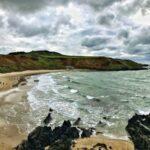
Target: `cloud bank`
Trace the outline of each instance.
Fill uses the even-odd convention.
[[[77,55],[96,55],[131,59],[142,62],[150,62],[150,0],[41,0],[32,0],[28,1],[20,0],[0,0],[0,54],[6,54],[13,51],[26,51],[42,49],[46,49],[59,52],[64,54]]]

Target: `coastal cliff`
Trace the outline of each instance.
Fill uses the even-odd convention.
[[[55,52],[43,51],[33,51],[28,53],[22,52],[11,53],[7,55],[0,55],[0,72],[3,73],[15,71],[33,70],[48,69],[85,69],[96,70],[107,71],[126,70],[139,70],[144,69],[144,65],[142,64],[137,63],[130,60],[126,60],[116,59],[104,57],[84,56],[69,56],[60,54]]]

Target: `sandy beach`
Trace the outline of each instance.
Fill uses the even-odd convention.
[[[34,71],[29,70],[28,71],[18,72],[14,72],[10,73],[0,74],[0,119],[0,150],[10,150],[18,144],[24,139],[28,136],[27,135],[26,127],[22,126],[22,128],[18,127],[18,125],[13,122],[11,123],[13,124],[8,123],[7,121],[7,117],[12,115],[14,114],[9,114],[2,110],[10,109],[16,105],[19,105],[19,108],[16,108],[22,113],[26,113],[28,112],[30,108],[27,101],[27,92],[30,88],[30,87],[26,85],[26,81],[24,79],[25,77],[33,75],[42,74],[53,72],[57,72],[57,70],[32,70]],[[15,119],[22,120],[19,117]],[[2,118],[6,118],[6,119],[2,119]],[[19,89],[18,87],[19,85]]]
[[[10,114],[5,110],[12,109],[17,109],[17,112],[23,113],[25,114],[30,111],[30,107],[27,100],[27,91],[30,90],[30,86],[28,86],[25,82],[24,77],[39,74],[54,72],[59,72],[56,70],[39,70],[35,71],[29,71],[17,72],[2,74],[0,74],[0,83],[1,81],[0,88],[0,139],[0,150],[10,150],[16,146],[18,144],[24,139],[26,139],[26,138],[28,134],[26,126],[24,126],[22,119],[20,115],[15,113]],[[116,140],[110,139],[103,136],[98,136],[86,139],[81,139],[77,140],[77,144],[76,145],[73,149],[75,150],[79,148],[80,150],[85,144],[87,148],[90,148],[100,142],[110,146],[113,148],[111,149],[120,150],[134,150],[134,146],[133,145],[130,141]],[[19,127],[17,123],[15,122],[20,122]],[[12,120],[10,119],[8,118],[12,118]],[[9,120],[9,124],[8,122],[7,120]]]
[[[0,91],[4,91],[12,88],[16,86],[17,86],[18,83],[22,81],[23,81],[23,79],[24,77],[38,74],[41,74],[53,72],[57,72],[59,70],[29,70],[25,71],[19,72],[14,72],[2,74],[0,74]],[[60,69],[59,71],[61,71]]]
[[[71,148],[74,150],[79,150],[84,148],[85,147],[90,150],[91,149],[94,147],[95,147],[94,150],[98,150],[98,146],[100,142],[100,144],[104,144],[108,147],[107,148],[111,150],[111,149],[114,150],[134,150],[134,147],[132,142],[123,140],[119,140],[111,139],[102,135],[97,135],[99,136],[96,136],[89,138],[80,139],[76,140],[76,142],[75,147]]]

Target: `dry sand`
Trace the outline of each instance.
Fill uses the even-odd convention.
[[[86,150],[99,150],[99,147],[101,144],[105,144],[106,145],[108,150],[134,150],[134,148],[133,143],[129,141],[110,139],[107,137],[105,137],[101,135],[102,136],[97,136],[89,138],[79,139],[74,142],[76,143],[75,146],[71,149],[76,150],[82,150],[86,148]]]

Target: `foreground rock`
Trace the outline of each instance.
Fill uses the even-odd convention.
[[[92,134],[91,129],[80,129],[72,125],[70,121],[64,121],[64,123],[60,126],[57,127],[52,130],[51,127],[43,126],[45,127],[40,126],[38,127],[29,134],[27,140],[24,141],[14,149],[19,150],[43,150],[47,147],[49,146],[49,149],[57,149],[55,148],[62,150],[66,150],[70,149],[72,141],[75,139],[78,139],[80,136],[81,134],[81,137],[90,137]]]
[[[139,115],[135,114],[128,122],[128,124],[126,128],[126,129],[128,132],[130,136],[130,137],[134,144],[136,149],[139,150],[150,150],[150,114],[148,115]]]

